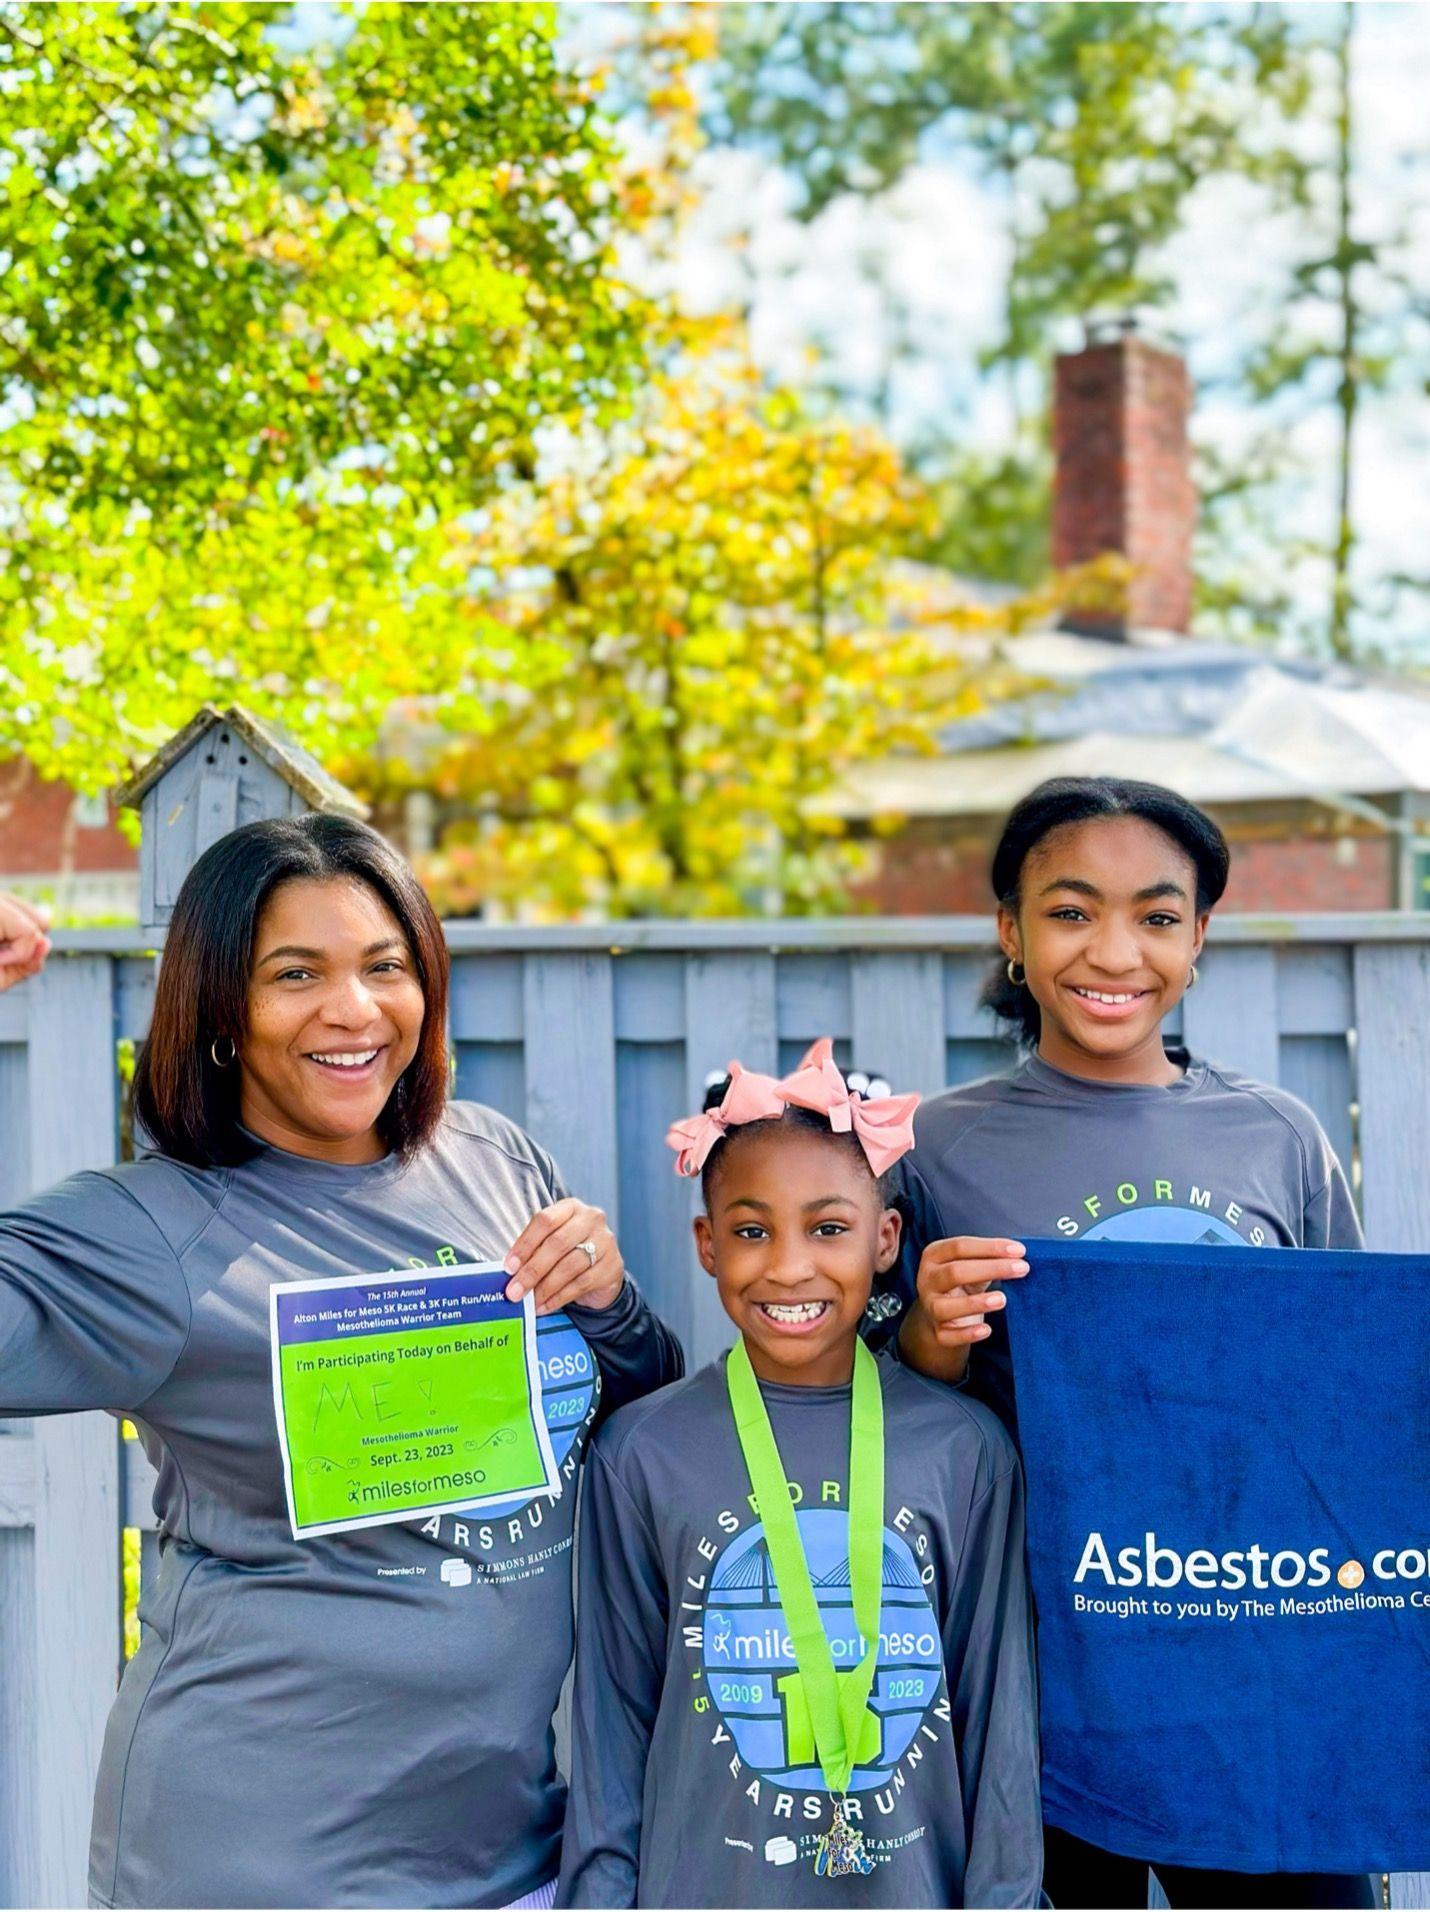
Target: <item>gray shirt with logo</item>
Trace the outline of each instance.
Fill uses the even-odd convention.
[[[550,1724],[572,1647],[571,1552],[578,1469],[594,1417],[680,1375],[679,1347],[630,1284],[605,1312],[573,1307],[539,1322],[543,1401],[565,1491],[557,1499],[295,1541],[289,1529],[270,1377],[268,1298],[272,1282],[501,1258],[533,1214],[565,1192],[550,1158],[495,1111],[467,1104],[451,1106],[434,1141],[413,1160],[344,1168],[265,1148],[244,1166],[201,1171],[162,1157],[72,1178],[0,1218],[0,1415],[29,1415],[97,1408],[132,1416],[155,1467],[163,1564],[142,1602],[143,1644],[125,1672],[106,1735],[95,1806],[90,1884],[95,1903],[116,1906],[502,1906],[555,1873],[563,1802]]]
[[[1036,1699],[1024,1563],[1022,1478],[1010,1440],[988,1411],[884,1356],[880,1360],[885,1422],[886,1476],[880,1654],[870,1705],[878,1723],[876,1754],[854,1768],[848,1807],[875,1864],[869,1876],[817,1877],[813,1855],[831,1814],[765,1543],[729,1406],[723,1360],[618,1414],[595,1440],[584,1489],[572,1780],[558,1903],[576,1906],[1030,1906],[1039,1903],[1041,1860]],[[762,1385],[837,1667],[854,1665],[861,1645],[852,1619],[846,1515],[851,1389]]]
[[[1011,1071],[948,1091],[922,1104],[915,1118],[916,1150],[902,1165],[906,1226],[895,1286],[900,1302],[911,1300],[920,1253],[929,1241],[955,1234],[1334,1248],[1360,1248],[1364,1240],[1344,1172],[1313,1113],[1291,1094],[1189,1056],[1182,1076],[1169,1086],[1112,1085],[1068,1075],[1032,1054]],[[969,1385],[1012,1423],[1005,1321],[995,1313],[992,1336],[972,1356]]]

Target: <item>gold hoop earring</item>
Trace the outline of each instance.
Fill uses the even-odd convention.
[[[1198,970],[1195,961],[1190,966],[1186,988],[1189,989],[1195,987],[1198,981]]]
[[[221,1069],[231,1066],[236,1059],[236,1047],[231,1037],[216,1037],[211,1044],[211,1056],[215,1067]],[[218,1045],[221,1040],[228,1042],[230,1054],[226,1059],[221,1058],[218,1052]]]
[[[1026,981],[1026,972],[1024,966],[1020,964],[1014,958],[1009,958],[1005,966],[1005,971],[1008,981],[1015,987],[1024,986]],[[1014,975],[1015,969],[1022,970],[1021,974]]]

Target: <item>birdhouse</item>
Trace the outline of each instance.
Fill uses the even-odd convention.
[[[141,816],[140,917],[143,932],[158,939],[167,928],[179,890],[190,868],[209,846],[243,823],[317,811],[366,818],[367,806],[325,771],[316,758],[277,726],[260,720],[237,705],[224,712],[206,705],[115,795],[122,806],[138,810]]]

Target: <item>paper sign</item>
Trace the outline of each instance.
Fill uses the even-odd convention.
[[[510,1303],[503,1294],[508,1277],[498,1264],[485,1264],[274,1284],[270,1291],[270,1336],[273,1386],[290,1521],[296,1538],[482,1508],[518,1496],[560,1495],[560,1484],[543,1414],[532,1296]]]

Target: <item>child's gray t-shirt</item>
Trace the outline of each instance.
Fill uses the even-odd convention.
[[[1023,1550],[1021,1471],[1010,1440],[987,1409],[881,1356],[885,1424],[886,1476],[880,1656],[870,1704],[878,1720],[878,1757],[854,1768],[848,1801],[876,1865],[869,1877],[818,1878],[812,1859],[831,1812],[799,1697],[798,1677],[729,1404],[723,1357],[688,1380],[619,1412],[595,1440],[584,1486],[572,1776],[558,1904],[581,1906],[1026,1906],[1038,1904],[1042,1862],[1035,1682]],[[842,1668],[858,1657],[851,1607],[847,1527],[850,1389],[760,1385],[796,1504],[812,1581]]]
[[[434,1141],[412,1161],[341,1167],[266,1148],[240,1167],[200,1171],[163,1157],[72,1178],[0,1217],[0,1415],[31,1415],[99,1407],[132,1416],[156,1470],[162,1568],[143,1599],[144,1643],[126,1670],[109,1723],[98,1782],[91,1856],[91,1896],[102,1906],[505,1905],[554,1875],[563,1802],[550,1723],[572,1646],[571,1551],[577,1472],[594,1415],[679,1375],[679,1348],[630,1283],[607,1311],[578,1308],[541,1319],[539,1339],[548,1422],[566,1491],[505,1510],[295,1540],[289,1530],[270,1376],[268,1301],[271,1282],[503,1257],[533,1214],[565,1192],[550,1158],[496,1112],[469,1104],[450,1107]]]

